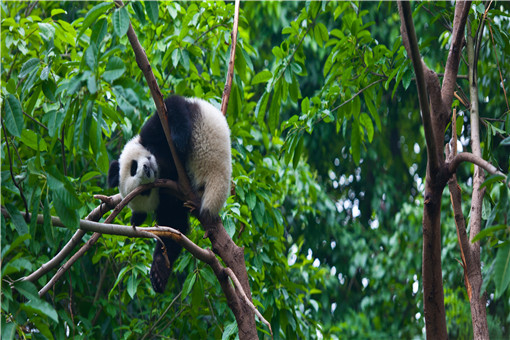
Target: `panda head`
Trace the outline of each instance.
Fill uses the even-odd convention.
[[[124,197],[140,185],[154,182],[159,176],[159,168],[155,156],[141,144],[140,137],[136,136],[125,145],[118,161],[113,161],[110,165],[108,176],[108,183],[110,187],[114,187],[118,186],[121,196]],[[157,195],[157,189],[151,189],[151,191],[140,195],[130,203],[130,208],[135,208],[133,205],[141,205],[141,208],[135,210],[148,211],[155,210],[154,200]]]

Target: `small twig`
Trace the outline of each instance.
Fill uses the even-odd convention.
[[[226,116],[229,99],[232,86],[232,82],[234,73],[234,65],[236,48],[237,42],[238,24],[239,12],[240,0],[235,0],[234,19],[232,32],[231,37],[232,35],[232,41],[231,50],[228,68],[227,77],[223,94],[222,98],[221,111],[225,117]]]
[[[382,78],[375,81],[368,85],[364,88],[360,90],[349,99],[345,101],[336,107],[331,110],[331,112],[333,112],[337,110],[346,104],[353,100],[358,96],[362,94],[364,91],[373,86],[381,82],[386,79],[384,79]]]
[[[146,339],[151,334],[153,330],[156,326],[163,318],[178,299],[180,299],[180,298],[182,294],[182,290],[181,290],[168,306],[163,313],[161,313],[158,319],[154,322],[152,324],[148,331],[146,332],[142,338],[142,340]]]
[[[63,172],[66,177],[67,175],[67,167],[66,163],[65,146],[64,140],[65,136],[65,124],[63,124],[62,127],[61,133],[61,137],[60,141],[61,143],[62,161]]]

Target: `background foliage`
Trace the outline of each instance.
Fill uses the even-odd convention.
[[[421,337],[424,331],[421,285],[421,226],[423,181],[426,161],[425,148],[412,72],[400,39],[398,14],[394,3],[304,2],[242,2],[234,82],[227,116],[232,136],[235,194],[222,212],[225,227],[238,245],[244,246],[254,303],[271,323],[276,338]],[[2,338],[26,335],[35,338],[92,337],[123,338],[156,336],[234,338],[237,326],[210,268],[183,252],[164,296],[153,293],[148,277],[153,241],[103,235],[96,247],[79,260],[49,294],[39,299],[36,291],[50,279],[54,271],[33,283],[14,281],[42,266],[70,239],[80,219],[98,205],[91,195],[116,193],[105,186],[109,161],[118,157],[124,143],[135,134],[155,108],[126,36],[129,18],[146,51],[162,92],[201,97],[219,105],[226,76],[234,4],[219,2],[132,2],[118,10],[113,3],[81,2],[1,2],[1,87],[2,93],[1,202],[13,219],[2,218]],[[486,28],[479,63],[480,109],[483,126],[483,156],[508,174],[509,167],[510,110],[500,80],[506,81],[510,67],[509,5],[495,2],[488,13],[491,32]],[[507,187],[490,180],[483,208],[482,263],[488,301],[489,326],[492,337],[510,336],[510,270],[504,264],[510,255]],[[443,193],[443,267],[448,330],[451,337],[469,337],[472,332],[470,315],[448,192]],[[441,74],[448,51],[449,24],[454,14],[449,2],[414,3],[414,17],[423,57],[430,67]],[[65,229],[25,222],[18,211],[59,216],[69,228]],[[457,126],[462,147],[469,150],[469,117],[467,108],[456,102],[461,114]],[[457,173],[465,196],[465,213],[468,217],[472,168],[466,164]],[[476,1],[469,15],[473,31],[477,29],[485,7]],[[189,238],[207,248],[202,228],[195,224]],[[459,78],[459,92],[469,93],[467,80]],[[126,211],[115,223],[128,224],[130,212]],[[460,75],[467,73],[461,62]],[[259,324],[261,336],[267,331]]]

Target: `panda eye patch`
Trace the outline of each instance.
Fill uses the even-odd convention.
[[[135,160],[133,160],[131,164],[131,167],[130,172],[131,176],[135,176],[137,171],[138,165],[137,161]]]

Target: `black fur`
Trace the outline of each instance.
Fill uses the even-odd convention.
[[[118,161],[114,159],[110,164],[108,175],[108,183],[109,187],[116,187],[119,185],[120,173],[120,166]]]
[[[192,127],[192,112],[195,106],[179,96],[171,96],[164,101],[167,111],[167,117],[173,142],[176,148],[180,161],[185,166],[187,156],[190,150]],[[159,177],[165,179],[178,180],[176,168],[157,112],[143,125],[140,132],[141,144],[156,157],[160,173]],[[162,245],[158,240],[153,255],[153,261],[150,272],[150,278],[154,290],[160,294],[164,291],[171,272],[171,267],[181,251],[182,247],[170,238],[162,237],[171,266],[167,266]],[[162,226],[169,226],[182,232],[187,233],[189,225],[188,211],[180,200],[160,189],[159,199],[160,203],[156,212],[156,222]]]

